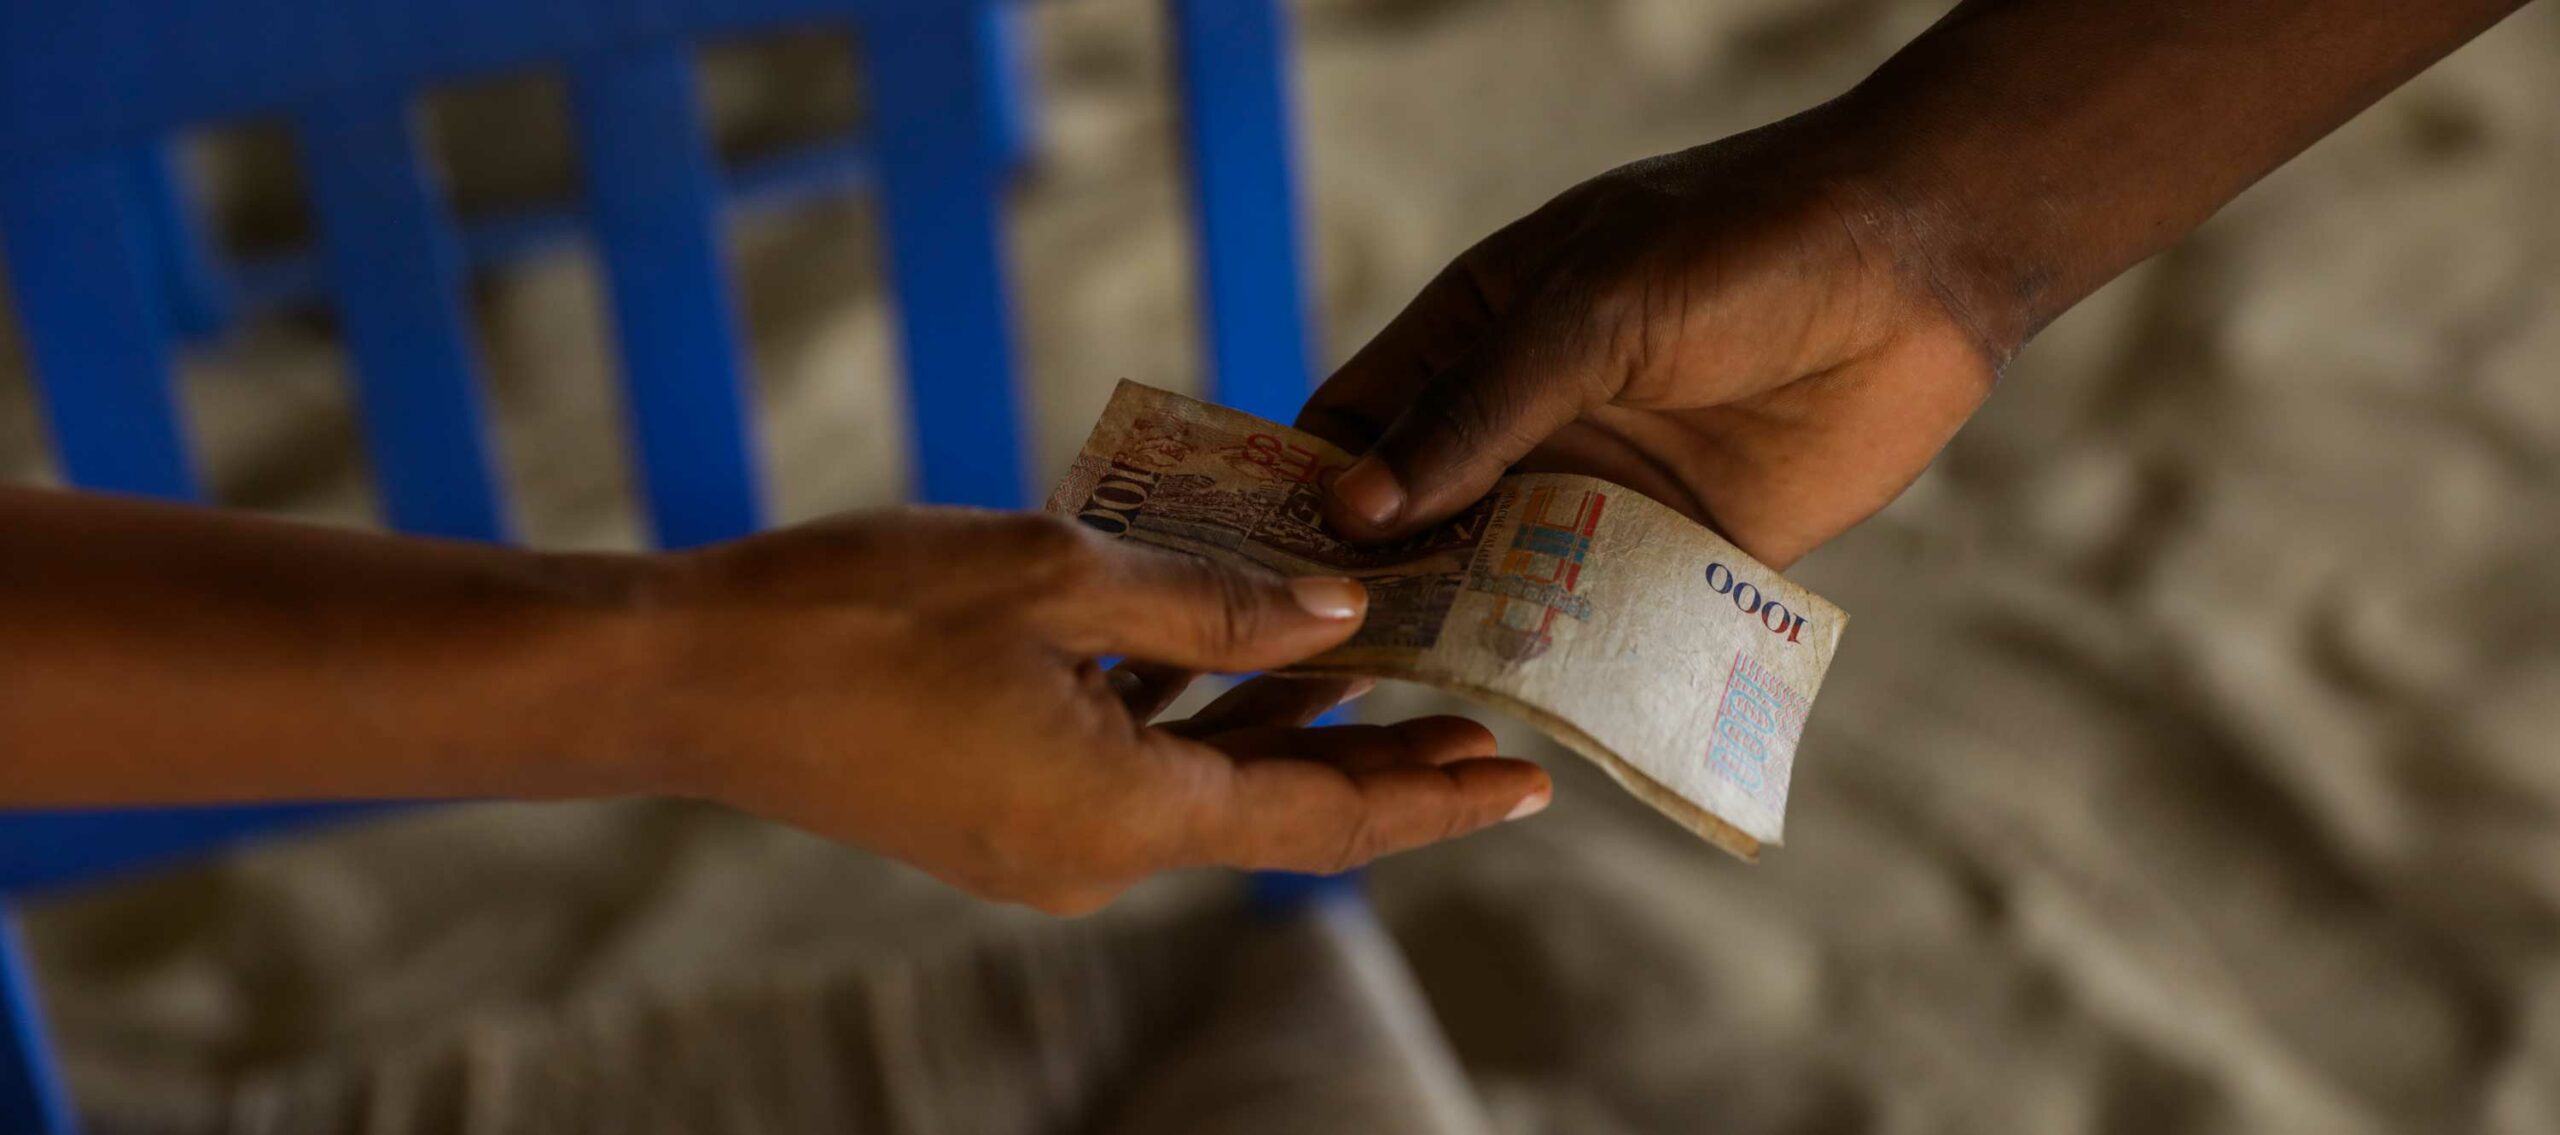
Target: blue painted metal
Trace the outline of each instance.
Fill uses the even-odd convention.
[[[995,25],[992,34],[980,40],[989,53],[986,76],[995,88],[990,106],[995,116],[990,134],[1000,166],[1011,172],[1026,168],[1039,147],[1039,130],[1037,76],[1030,32],[1029,5],[1017,2],[997,3],[992,15]]]
[[[1364,894],[1365,872],[1356,871],[1335,875],[1319,875],[1272,871],[1253,873],[1248,879],[1247,900],[1248,908],[1260,915],[1281,916],[1301,911],[1309,904],[1358,898]]]
[[[127,158],[131,189],[149,225],[148,250],[160,279],[171,327],[181,338],[202,339],[218,333],[228,322],[230,314],[225,287],[210,249],[205,245],[192,200],[179,178],[172,145],[150,144],[135,151]]]
[[[717,181],[696,95],[692,58],[682,44],[670,42],[579,62],[572,70],[572,98],[592,222],[604,254],[627,382],[629,411],[656,538],[663,547],[687,547],[745,535],[762,526],[758,477],[750,444],[742,348],[728,280],[719,255]]]
[[[0,1132],[68,1135],[77,1128],[59,1073],[47,1057],[41,1009],[35,977],[14,916],[0,910],[0,1082]]]
[[[998,507],[1018,507],[1030,496],[1014,362],[1016,352],[1004,262],[1003,222],[1005,175],[1000,149],[986,137],[998,120],[989,68],[1000,53],[991,41],[1002,34],[996,0],[976,0],[883,13],[863,26],[860,40],[872,101],[890,271],[899,312],[918,496],[931,502]]]
[[[1184,108],[1183,133],[1189,152],[1201,281],[1206,299],[1209,388],[1217,400],[1265,418],[1289,421],[1304,401],[1312,380],[1305,240],[1294,167],[1297,150],[1290,94],[1291,40],[1287,11],[1281,0],[1170,0],[1175,54]]]
[[[14,894],[91,881],[149,867],[283,829],[358,818],[409,808],[415,804],[368,802],[113,809],[20,810],[0,812],[0,893]]]
[[[738,212],[787,208],[809,201],[865,192],[874,185],[874,161],[866,138],[845,137],[754,160],[726,173],[721,185],[727,207]],[[589,219],[583,210],[566,207],[531,207],[458,220],[466,267],[474,272],[576,245],[588,237]],[[324,299],[328,276],[317,252],[295,248],[246,259],[231,267],[229,300],[244,312],[297,306]]]
[[[149,249],[150,225],[123,164],[114,155],[76,156],[0,170],[0,234],[50,436],[64,476],[75,484],[104,490],[185,500],[196,495],[196,477],[176,420],[164,300]]]
[[[459,244],[425,166],[415,109],[406,91],[372,89],[339,93],[300,116],[298,138],[348,347],[355,358],[358,399],[387,519],[399,530],[426,535],[493,540],[504,538],[506,526],[492,468],[474,339],[461,304],[463,266]]]
[[[79,3],[0,3],[0,168],[27,158],[152,141],[179,124],[238,120],[294,111],[352,88],[398,87],[408,89],[539,63],[576,59],[659,40],[707,40],[793,24],[839,23],[880,13],[938,9],[956,0],[256,0],[85,0]]]
[[[869,191],[876,183],[876,162],[867,136],[849,136],[754,160],[727,172],[725,186],[731,205],[740,209],[777,209]]]

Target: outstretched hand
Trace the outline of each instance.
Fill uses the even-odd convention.
[[[1930,288],[1930,267],[1886,196],[1823,170],[1821,124],[1810,117],[1620,168],[1581,184],[1466,251],[1312,396],[1297,424],[1367,456],[1336,481],[1329,519],[1348,534],[1371,539],[1396,537],[1454,514],[1511,469],[1586,473],[1629,486],[1711,525],[1761,561],[1782,567],[1891,502],[1927,465],[1992,388],[1992,353]]]
[[[1462,717],[1306,729],[1317,716],[1367,687],[1353,680],[1261,678],[1241,685],[1186,722],[1148,724],[1197,673],[1257,671],[1295,662],[1345,641],[1366,613],[1364,592],[1349,579],[1287,579],[1105,539],[1055,518],[915,510],[828,521],[677,557],[655,600],[677,633],[650,654],[674,660],[653,715],[671,726],[660,746],[678,755],[676,780],[690,791],[901,859],[972,892],[1066,913],[1094,909],[1146,874],[1200,864],[1329,873],[1537,810],[1552,790],[1537,765],[1495,756],[1491,733]],[[1133,660],[1107,671],[1098,660],[1114,654]]]

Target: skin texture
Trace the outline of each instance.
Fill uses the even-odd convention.
[[[2232,197],[2409,77],[2522,5],[2517,0],[1968,0],[1845,97],[1778,125],[1602,173],[1466,251],[1309,400],[1299,425],[1369,457],[1336,481],[1329,518],[1350,536],[1388,540],[1444,518],[1476,499],[1507,469],[1585,472],[1625,484],[1712,525],[1758,559],[1781,568],[1888,504],[1918,476],[1993,388],[2000,369],[2036,330],[2114,276],[2184,235]]]
[[[657,556],[567,556],[331,530],[112,498],[0,489],[0,792],[8,805],[95,805],[333,798],[684,796],[711,799],[906,861],[972,893],[1067,914],[1094,909],[1138,879],[1169,868],[1212,865],[1331,872],[1542,808],[1552,788],[1535,764],[1495,757],[1490,732],[1458,717],[1311,729],[1307,722],[1363,688],[1342,680],[1256,679],[1182,723],[1147,724],[1198,672],[1275,668],[1335,645],[1357,628],[1366,598],[1350,580],[1284,580],[1104,539],[1052,518],[924,509],[850,516],[692,552]],[[1105,654],[1140,660],[1106,672]]]

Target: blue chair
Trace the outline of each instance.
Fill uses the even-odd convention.
[[[172,392],[171,359],[182,337],[214,332],[240,307],[322,296],[339,314],[387,524],[404,532],[506,540],[509,514],[493,472],[475,348],[459,297],[469,269],[554,240],[592,240],[608,277],[634,451],[655,541],[678,547],[749,533],[764,522],[735,305],[715,235],[724,207],[844,185],[879,194],[898,310],[919,499],[1016,508],[1030,499],[1002,245],[1005,176],[1024,148],[1014,7],[1001,0],[81,0],[0,4],[0,242],[59,468],[81,487],[192,501],[200,489]],[[1308,312],[1287,86],[1289,43],[1281,0],[1169,0],[1186,120],[1214,393],[1266,417],[1292,414],[1310,379]],[[424,89],[478,76],[543,67],[567,76],[585,189],[576,207],[459,227],[423,169],[416,103]],[[691,59],[703,40],[811,24],[857,28],[872,114],[862,136],[731,172],[719,169],[707,144]],[[278,115],[291,124],[317,216],[318,252],[230,266],[207,250],[165,155],[179,131]],[[356,809],[342,804],[0,814],[0,896],[72,884]],[[32,985],[12,925],[0,918],[0,1132],[69,1132],[76,1125],[46,1053]]]

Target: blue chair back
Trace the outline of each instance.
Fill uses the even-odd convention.
[[[200,500],[200,480],[173,392],[172,361],[182,335],[218,324],[229,305],[314,287],[336,311],[353,365],[361,425],[388,525],[412,533],[501,541],[511,532],[461,289],[474,264],[550,238],[590,240],[606,272],[632,445],[653,539],[673,548],[745,534],[765,522],[738,317],[718,237],[724,205],[819,177],[877,193],[896,299],[916,497],[933,502],[1019,507],[1031,493],[1003,254],[1003,189],[1023,145],[1013,6],[1003,0],[84,0],[0,4],[0,244],[59,469],[80,488]],[[1189,150],[1213,394],[1266,416],[1293,413],[1310,378],[1307,306],[1288,105],[1286,23],[1280,0],[1168,0]],[[574,208],[474,229],[458,225],[426,167],[418,100],[433,86],[532,68],[565,74],[584,189]],[[871,114],[861,136],[752,170],[722,171],[708,143],[692,60],[701,42],[769,29],[830,24],[854,28]],[[313,200],[318,252],[278,268],[222,264],[196,233],[166,155],[178,131],[278,116],[290,124]],[[0,895],[96,877],[345,809],[313,805],[0,814]],[[13,1027],[0,1037],[0,1131],[68,1131],[73,1123],[49,1066],[14,930],[0,923],[0,991]]]

